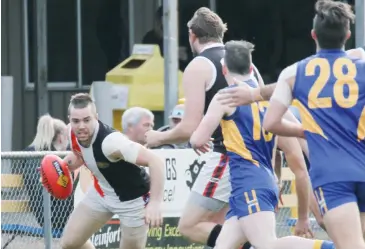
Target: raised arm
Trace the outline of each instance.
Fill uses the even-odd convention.
[[[183,86],[185,98],[185,102],[184,103],[185,107],[183,119],[181,121],[175,128],[167,131],[158,133],[155,131],[150,131],[146,133],[147,146],[151,147],[158,146],[164,144],[171,144],[185,142],[189,140],[192,134],[199,124],[203,116],[205,101],[205,93],[208,83],[210,83],[214,74],[212,70],[215,70],[207,60],[203,58],[198,57],[191,61],[185,70],[183,76]]]
[[[292,102],[293,97],[292,94],[292,87],[293,87],[296,75],[297,65],[293,64],[282,71],[279,77],[278,83],[275,89],[273,96],[271,97],[270,104],[267,110],[264,118],[263,125],[264,129],[275,134],[282,136],[304,137],[304,131],[301,124],[288,121],[282,118],[287,111]]]
[[[209,142],[214,131],[219,125],[222,118],[224,116],[228,109],[228,107],[221,105],[217,100],[216,95],[212,100],[210,104],[206,114],[204,116],[198,127],[192,135],[190,139],[190,142],[193,148],[197,148],[202,146],[208,142]]]

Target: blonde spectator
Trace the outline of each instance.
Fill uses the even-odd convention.
[[[36,134],[32,142],[24,151],[63,151],[67,150],[68,146],[67,126],[62,120],[56,119],[47,114],[39,118]],[[25,189],[29,199],[30,208],[40,227],[44,226],[42,185],[39,182],[40,175],[37,169],[40,165],[41,158],[35,158],[33,159],[27,159],[23,161],[20,168],[13,168],[13,173],[19,174],[23,175]],[[73,208],[73,195],[71,197],[65,200],[58,200],[52,197],[51,198],[51,210],[52,214],[51,218],[52,228],[61,233]]]
[[[33,147],[35,151],[42,151],[47,150],[51,151],[54,150],[61,151],[65,151],[67,147],[68,143],[67,134],[67,127],[65,123],[61,120],[53,118],[47,114],[41,117],[38,122],[37,128],[37,132],[35,136],[33,141],[29,147]]]

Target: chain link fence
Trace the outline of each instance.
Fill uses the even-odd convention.
[[[1,226],[2,232],[1,239],[2,249],[19,249],[60,248],[59,243],[60,236],[69,216],[73,209],[73,196],[65,200],[59,200],[52,197],[45,191],[40,182],[40,175],[37,169],[40,165],[41,160],[45,154],[56,154],[63,157],[68,152],[56,152],[2,152],[1,157],[2,167],[6,169],[2,173],[1,189],[2,195]],[[45,247],[46,242],[52,243],[52,246]]]

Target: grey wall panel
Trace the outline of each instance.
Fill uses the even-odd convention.
[[[9,42],[9,38],[7,34],[9,33],[9,22],[8,1],[10,0],[2,0],[1,3],[1,74],[4,76],[9,75],[8,72],[9,68],[8,67],[9,60],[8,62],[9,56],[8,48]]]
[[[34,93],[33,91],[26,91],[24,94],[24,107],[22,111],[22,114],[24,118],[24,120],[22,128],[24,134],[22,138],[22,147],[29,145],[32,141],[36,132],[36,125],[38,120],[38,116],[36,112],[36,103]]]
[[[13,149],[21,149],[23,142],[23,132],[22,128],[24,120],[23,113],[24,113],[23,96],[24,79],[23,70],[23,22],[23,0],[3,0],[1,3],[7,5],[5,10],[6,14],[7,30],[5,36],[8,40],[7,49],[7,74],[13,76],[14,82],[14,114],[13,118],[14,122],[13,133]]]

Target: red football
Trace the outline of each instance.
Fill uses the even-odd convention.
[[[73,183],[72,179],[71,174],[65,162],[59,157],[55,155],[46,155],[43,159],[41,163],[40,171],[42,179],[42,183],[43,185],[51,195],[58,199],[66,199],[72,194],[73,188]]]

